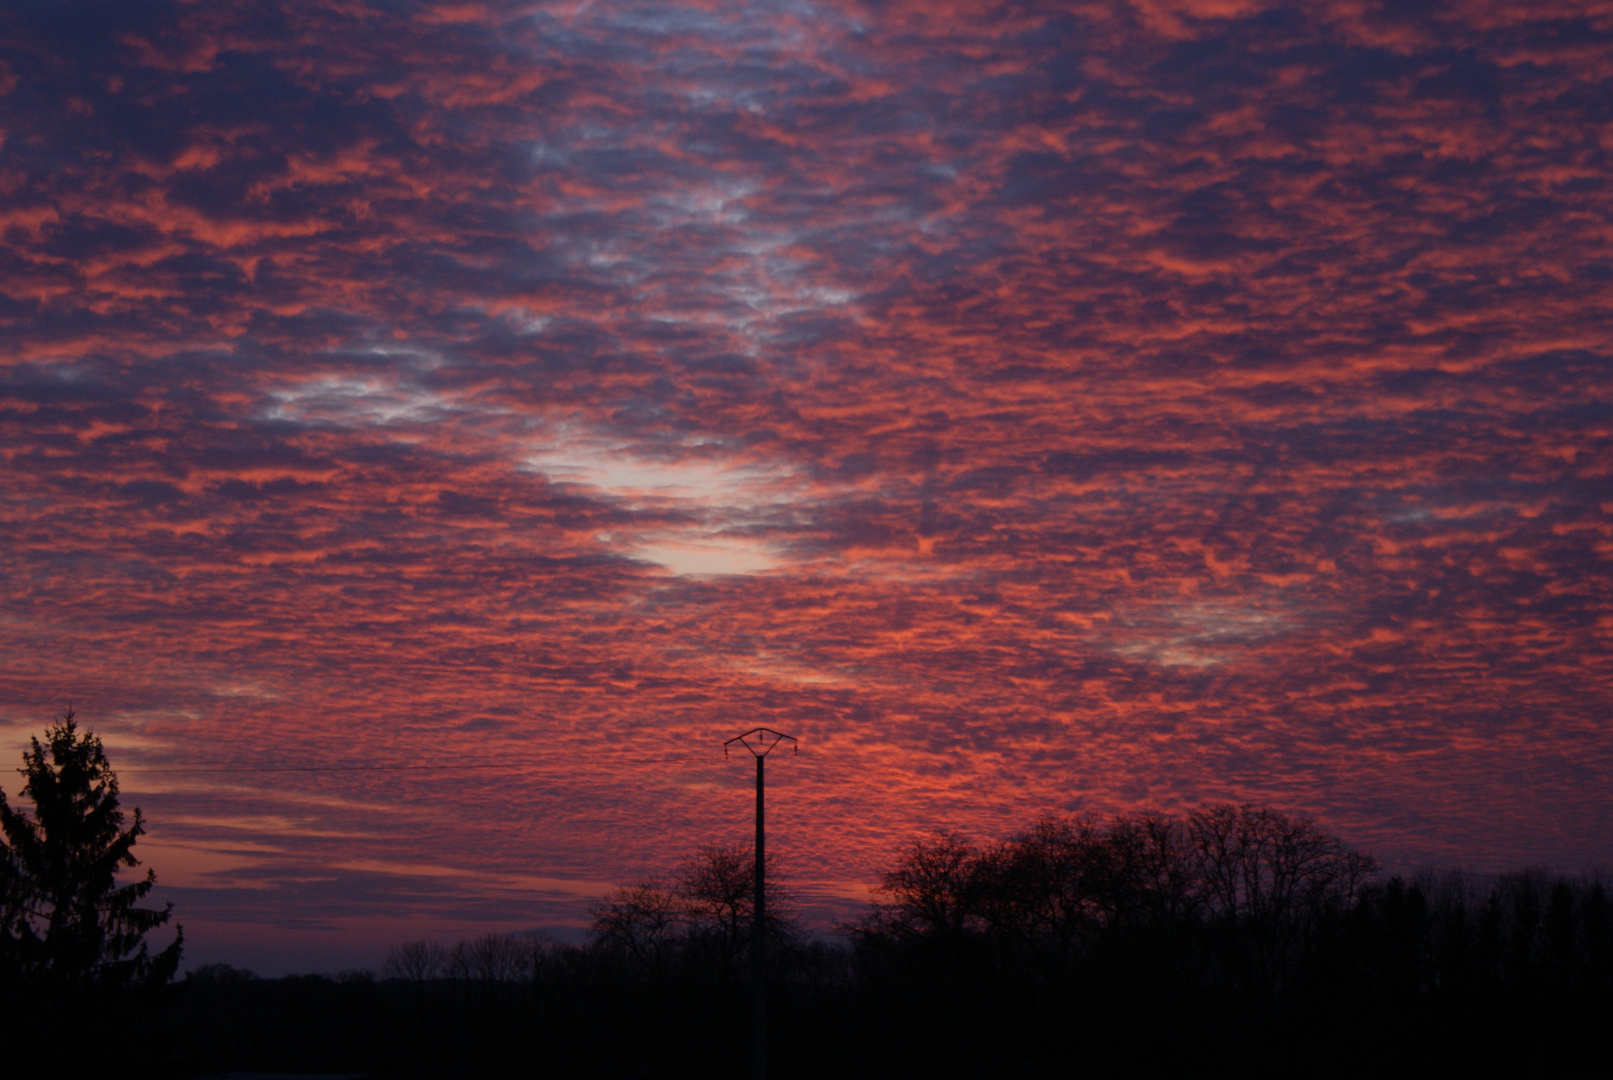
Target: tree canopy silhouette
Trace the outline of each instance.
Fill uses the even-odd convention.
[[[1049,815],[996,842],[940,832],[904,844],[882,876],[879,902],[846,930],[850,948],[808,938],[787,918],[767,951],[770,991],[784,1022],[768,1033],[777,1053],[768,1070],[783,1080],[829,1076],[891,1080],[990,1076],[1127,1078],[1205,1073],[1352,1080],[1368,1073],[1569,1078],[1607,1075],[1606,1018],[1613,1007],[1613,897],[1602,880],[1529,873],[1379,878],[1372,859],[1304,816],[1269,807],[1216,804],[1183,814],[1135,813],[1108,818]],[[423,941],[393,949],[380,981],[358,973],[261,979],[221,966],[193,972],[173,993],[184,1067],[156,1075],[346,1071],[393,1077],[531,1077],[535,1061],[553,1075],[738,1078],[749,1063],[733,1021],[743,1014],[753,861],[744,844],[693,851],[674,873],[602,897],[589,941],[573,946],[526,935],[487,934],[449,948]]]
[[[184,935],[153,955],[144,936],[171,920],[172,904],[158,910],[138,906],[155,885],[155,873],[121,886],[116,879],[121,870],[141,865],[131,850],[144,829],[139,808],[126,828],[117,781],[100,740],[92,731],[80,732],[71,709],[24,753],[22,794],[33,803],[33,815],[10,805],[0,790],[0,946],[7,954],[6,970],[21,984],[68,989],[149,987],[166,983],[178,968]]]
[[[653,879],[613,891],[592,909],[595,945],[631,959],[635,967],[658,980],[690,966],[708,968],[724,982],[736,977],[751,949],[750,929],[754,896],[754,862],[750,845],[738,844],[707,846],[684,860],[672,884]],[[766,929],[770,950],[790,951],[803,941],[803,933],[793,917],[794,901],[779,885],[769,856],[766,889]]]

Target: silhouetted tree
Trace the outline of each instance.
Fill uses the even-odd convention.
[[[530,974],[532,962],[532,939],[512,935],[489,933],[470,941],[460,942],[448,956],[447,970],[451,977],[463,982],[487,984],[512,983],[524,980]]]
[[[1045,978],[1064,978],[1084,941],[1110,923],[1122,898],[1117,875],[1121,869],[1103,834],[1090,822],[1047,816],[1024,833],[983,853],[969,874],[979,908],[994,935],[1013,952],[1027,954]]]
[[[1190,829],[1182,820],[1154,813],[1115,817],[1108,830],[1107,841],[1115,853],[1118,886],[1124,890],[1128,901],[1123,907],[1127,918],[1154,928],[1179,927],[1197,917],[1205,902],[1203,885],[1195,871]]]
[[[9,846],[0,845],[0,1009],[16,989],[22,973],[22,942],[29,906],[28,890]]]
[[[126,829],[118,797],[118,784],[99,738],[91,732],[80,733],[70,709],[60,723],[47,729],[44,745],[35,737],[24,755],[24,795],[33,802],[33,815],[10,806],[0,790],[0,831],[4,838],[0,884],[8,899],[5,922],[16,967],[23,980],[60,988],[117,988],[162,985],[172,977],[181,958],[182,934],[153,956],[144,936],[169,921],[173,907],[156,910],[136,906],[154,888],[155,872],[121,887],[116,879],[120,870],[140,865],[131,850],[145,828],[138,807]]]
[[[749,844],[738,844],[706,846],[683,862],[676,877],[690,945],[716,957],[717,974],[725,981],[731,979],[751,952],[754,905],[754,854]],[[767,858],[767,903],[764,930],[769,948],[775,956],[794,945],[801,933],[794,921],[793,900],[780,885],[772,857]]]
[[[678,970],[701,969],[727,983],[743,969],[743,958],[749,956],[754,895],[754,858],[749,844],[707,846],[684,860],[671,884],[655,879],[611,892],[591,910],[595,946],[630,958],[639,969],[659,980]],[[796,947],[803,936],[793,916],[794,902],[779,882],[771,857],[767,869],[767,910],[765,931],[772,956]]]
[[[1187,819],[1203,895],[1212,918],[1238,946],[1232,959],[1255,984],[1273,989],[1290,976],[1296,948],[1316,929],[1322,919],[1351,907],[1377,865],[1370,856],[1357,852],[1301,815],[1290,815],[1271,808],[1218,804],[1192,813]]]
[[[1047,978],[1062,979],[1097,938],[1115,927],[1178,926],[1189,922],[1203,907],[1206,888],[1200,877],[1188,829],[1181,821],[1156,815],[1115,818],[1111,823],[1049,815],[1009,840],[978,850],[953,832],[905,844],[896,865],[882,876],[879,892],[885,897],[851,930],[862,942],[925,943],[951,953],[973,938],[991,942],[1000,959],[1026,959]]]
[[[863,935],[888,936],[896,939],[927,938],[951,941],[981,927],[982,919],[979,908],[977,851],[958,833],[944,832],[927,839],[910,841],[902,847],[895,867],[882,875],[877,891],[884,896],[854,928]]]
[[[683,905],[678,895],[658,880],[652,879],[637,885],[615,889],[589,911],[594,918],[593,935],[596,946],[608,952],[619,953],[630,959],[643,972],[658,980],[666,976],[681,945],[683,926]]]
[[[390,948],[382,968],[382,976],[417,984],[423,983],[440,976],[448,964],[448,953],[439,943],[419,940]]]
[[[1354,1078],[1372,1070],[1436,1075],[1574,1077],[1606,1074],[1605,1023],[1613,1004],[1613,903],[1603,882],[1540,874],[1361,882],[1371,863],[1300,816],[1260,807],[1210,806],[1191,816],[1046,817],[1003,842],[978,846],[944,832],[908,844],[886,875],[879,909],[854,927],[852,951],[821,942],[777,950],[770,988],[779,1012],[777,1075],[797,1077],[1151,1076],[1213,1071],[1252,1077]],[[741,848],[709,848],[691,855],[672,878],[615,892],[597,908],[594,944],[579,949],[524,935],[468,941],[448,952],[425,945],[395,949],[385,982],[300,976],[258,981],[197,972],[176,991],[188,1073],[354,1069],[403,1078],[530,1076],[536,1061],[559,1076],[741,1076],[745,1040],[732,1038],[732,1017],[743,1014],[745,966],[723,979],[718,950],[748,943],[750,856]],[[1282,961],[1266,971],[1253,961],[1286,939]]]

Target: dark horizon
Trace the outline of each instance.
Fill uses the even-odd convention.
[[[1190,1070],[1278,1076],[1358,1076],[1368,1068],[1412,1075],[1597,1077],[1610,1069],[1600,1031],[1613,991],[1613,897],[1606,882],[1523,874],[1485,883],[1375,877],[1373,860],[1323,830],[1276,809],[1218,805],[1185,816],[1127,815],[1102,823],[1043,817],[1000,844],[972,845],[952,834],[910,838],[880,876],[879,897],[831,942],[814,939],[796,918],[788,891],[768,874],[764,920],[753,846],[732,843],[686,853],[674,875],[614,890],[592,909],[593,929],[580,947],[492,933],[450,947],[419,940],[392,949],[381,972],[264,980],[228,967],[204,968],[170,989],[174,1059],[199,1072],[224,1068],[345,1067],[393,1077],[529,1075],[535,1062],[575,1075],[803,1076],[1164,1075]],[[747,1003],[755,1007],[750,1038],[740,1036]]]
[[[1311,820],[1273,807],[1216,803],[1183,814],[1041,815],[1001,841],[978,843],[952,831],[908,837],[878,874],[874,895],[829,941],[811,933],[807,911],[765,843],[764,764],[789,736],[759,727],[730,740],[755,755],[754,837],[705,846],[681,855],[674,870],[610,889],[589,906],[590,931],[580,945],[492,931],[450,946],[422,939],[393,945],[381,970],[266,978],[224,963],[205,964],[176,979],[185,942],[171,906],[148,907],[154,875],[119,886],[111,869],[132,866],[143,816],[124,812],[103,742],[68,715],[25,755],[26,786],[17,804],[0,804],[0,1041],[21,1071],[154,1077],[321,1073],[392,1078],[531,1076],[535,1066],[563,1075],[794,1076],[1166,1075],[1188,1070],[1291,1077],[1300,1054],[1306,1075],[1352,1077],[1384,1065],[1384,1047],[1407,1074],[1579,1077],[1608,1073],[1603,1022],[1613,1001],[1613,893],[1607,880],[1523,872],[1482,882],[1456,874],[1408,881]],[[736,1039],[737,1017],[750,1013],[749,1036]]]

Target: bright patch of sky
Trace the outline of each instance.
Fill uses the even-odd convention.
[[[267,392],[273,403],[263,413],[269,419],[308,423],[324,423],[342,426],[387,425],[428,420],[441,416],[453,407],[443,395],[376,376],[363,377],[342,375],[320,377]]]
[[[804,496],[806,480],[783,463],[740,461],[713,444],[686,444],[652,456],[640,448],[570,424],[559,438],[530,452],[524,464],[557,482],[595,490],[606,496],[634,504],[686,509],[703,524],[639,535],[601,534],[600,540],[681,574],[747,574],[772,568],[779,560],[771,546],[738,530]]]
[[[748,574],[767,570],[776,565],[777,559],[769,548],[760,542],[739,538],[717,537],[695,537],[653,542],[636,546],[635,553],[637,557],[659,564],[678,574],[703,575]]]
[[[556,439],[530,451],[525,463],[557,482],[591,486],[619,497],[631,499],[689,499],[715,510],[743,513],[765,505],[787,501],[805,481],[797,481],[794,472],[778,464],[736,461],[712,443],[684,444],[656,456],[618,439],[609,439],[578,425],[568,425]]]
[[[1281,614],[1248,606],[1216,601],[1199,601],[1188,603],[1164,603],[1147,608],[1117,608],[1112,648],[1120,655],[1173,667],[1211,667],[1225,661],[1234,647],[1270,637],[1290,625],[1291,620]]]
[[[601,541],[636,558],[658,563],[679,574],[749,574],[772,568],[779,560],[771,545],[745,534],[744,528],[801,499],[808,491],[805,476],[783,462],[744,460],[718,442],[690,441],[672,444],[637,443],[582,421],[537,425],[542,434],[517,447],[520,468],[542,474],[551,481],[632,505],[681,510],[691,525],[671,528],[659,524],[653,533],[618,532],[599,536]],[[454,401],[443,394],[375,376],[325,376],[269,391],[268,419],[305,423],[402,428],[412,423],[439,421],[476,410],[476,406]],[[505,419],[513,418],[509,411],[496,411]]]

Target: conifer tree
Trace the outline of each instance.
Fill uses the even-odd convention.
[[[36,737],[23,755],[24,796],[33,802],[33,814],[11,807],[0,790],[0,946],[9,956],[0,958],[23,983],[66,989],[115,989],[160,986],[172,978],[181,957],[182,935],[153,956],[144,935],[170,921],[172,904],[160,910],[136,906],[155,886],[155,872],[122,886],[116,881],[119,871],[140,865],[131,850],[145,828],[138,807],[128,828],[119,804],[118,781],[94,732],[80,732],[70,708],[60,723],[47,729],[44,744]]]

